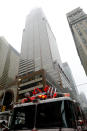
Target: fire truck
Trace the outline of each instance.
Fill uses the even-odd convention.
[[[9,123],[7,128],[6,129],[6,130],[13,131],[19,130],[20,131],[26,131],[24,130],[31,131],[69,131],[85,131],[84,120],[81,114],[81,110],[79,110],[79,109],[76,102],[75,102],[70,98],[70,94],[68,93],[63,93],[55,92],[52,90],[47,86],[44,88],[44,92],[43,92],[39,89],[34,89],[33,94],[31,97],[29,93],[27,93],[25,98],[24,98],[17,104],[13,108],[11,117],[9,117]],[[1,124],[6,127],[5,122]]]
[[[13,109],[13,111],[11,117],[9,121],[9,128],[7,128],[11,131],[17,131],[15,130],[23,131],[27,130],[28,131],[64,131],[85,131],[85,129],[83,125],[83,118],[81,117],[77,117],[77,112],[78,110],[76,104],[69,96],[69,94],[63,93],[65,94],[58,93],[54,94],[54,97],[52,98],[46,96],[48,95],[40,93],[38,94],[37,94],[31,98],[27,99],[26,98],[21,101],[21,103],[15,105]]]

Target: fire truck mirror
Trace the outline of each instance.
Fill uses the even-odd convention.
[[[78,126],[82,126],[83,124],[83,120],[78,120],[77,122]]]

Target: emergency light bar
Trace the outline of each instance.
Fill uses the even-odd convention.
[[[68,93],[62,93],[56,92],[55,88],[56,89],[57,88],[50,87],[49,85],[45,85],[45,86],[42,92],[41,88],[40,90],[39,88],[35,88],[32,92],[33,95],[31,97],[29,92],[28,91],[25,95],[25,98],[21,100],[21,103],[32,102],[37,101],[37,99],[44,100],[50,98],[64,97],[70,97],[70,94]]]
[[[31,96],[30,98],[30,96],[25,98],[21,100],[21,103],[34,102],[38,102],[38,100],[44,100],[48,99],[52,98],[50,99],[61,97],[70,97],[70,94],[68,93],[60,93],[56,92],[52,95],[54,96],[50,96],[44,93],[35,95],[36,96]]]

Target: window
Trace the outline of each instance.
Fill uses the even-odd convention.
[[[13,116],[10,128],[13,129],[18,130],[22,129],[20,130],[29,129],[33,129],[34,127],[35,113],[35,105],[31,105],[31,106],[26,107],[28,106],[26,106],[22,108],[23,107],[16,108],[13,113]]]
[[[87,44],[86,40],[83,38],[82,39],[83,43],[86,44]]]
[[[82,120],[82,115],[81,110],[78,104],[76,102],[75,107],[76,119],[77,120]]]
[[[76,121],[75,114],[75,110],[74,112],[75,108],[74,110],[74,104],[73,103],[69,101],[65,101],[64,105],[65,113],[66,123],[68,128],[76,128],[76,124],[75,119]]]
[[[25,123],[25,113],[23,112],[17,112],[16,116],[15,125],[24,125]]]
[[[36,128],[41,128],[39,129],[43,128],[41,129],[46,129],[49,128],[47,129],[61,127],[66,127],[64,120],[63,122],[62,112],[61,114],[61,109],[62,101],[55,101],[57,102],[53,102],[40,104],[37,106],[37,110],[36,123]]]

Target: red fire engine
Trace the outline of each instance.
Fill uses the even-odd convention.
[[[50,88],[46,87],[43,93],[41,90],[35,89],[33,92],[33,96],[31,96],[31,98],[29,93],[27,93],[26,98],[22,99],[21,102],[21,103],[15,105],[13,111],[12,116],[9,123],[9,130],[11,131],[15,130],[14,131],[18,130],[20,131],[24,130],[31,131],[50,131],[48,130],[55,131],[82,131],[86,129],[84,125],[83,127],[83,119],[76,116],[77,115],[76,104],[70,97],[70,94],[68,93],[63,93],[53,92],[52,94],[48,92]]]

